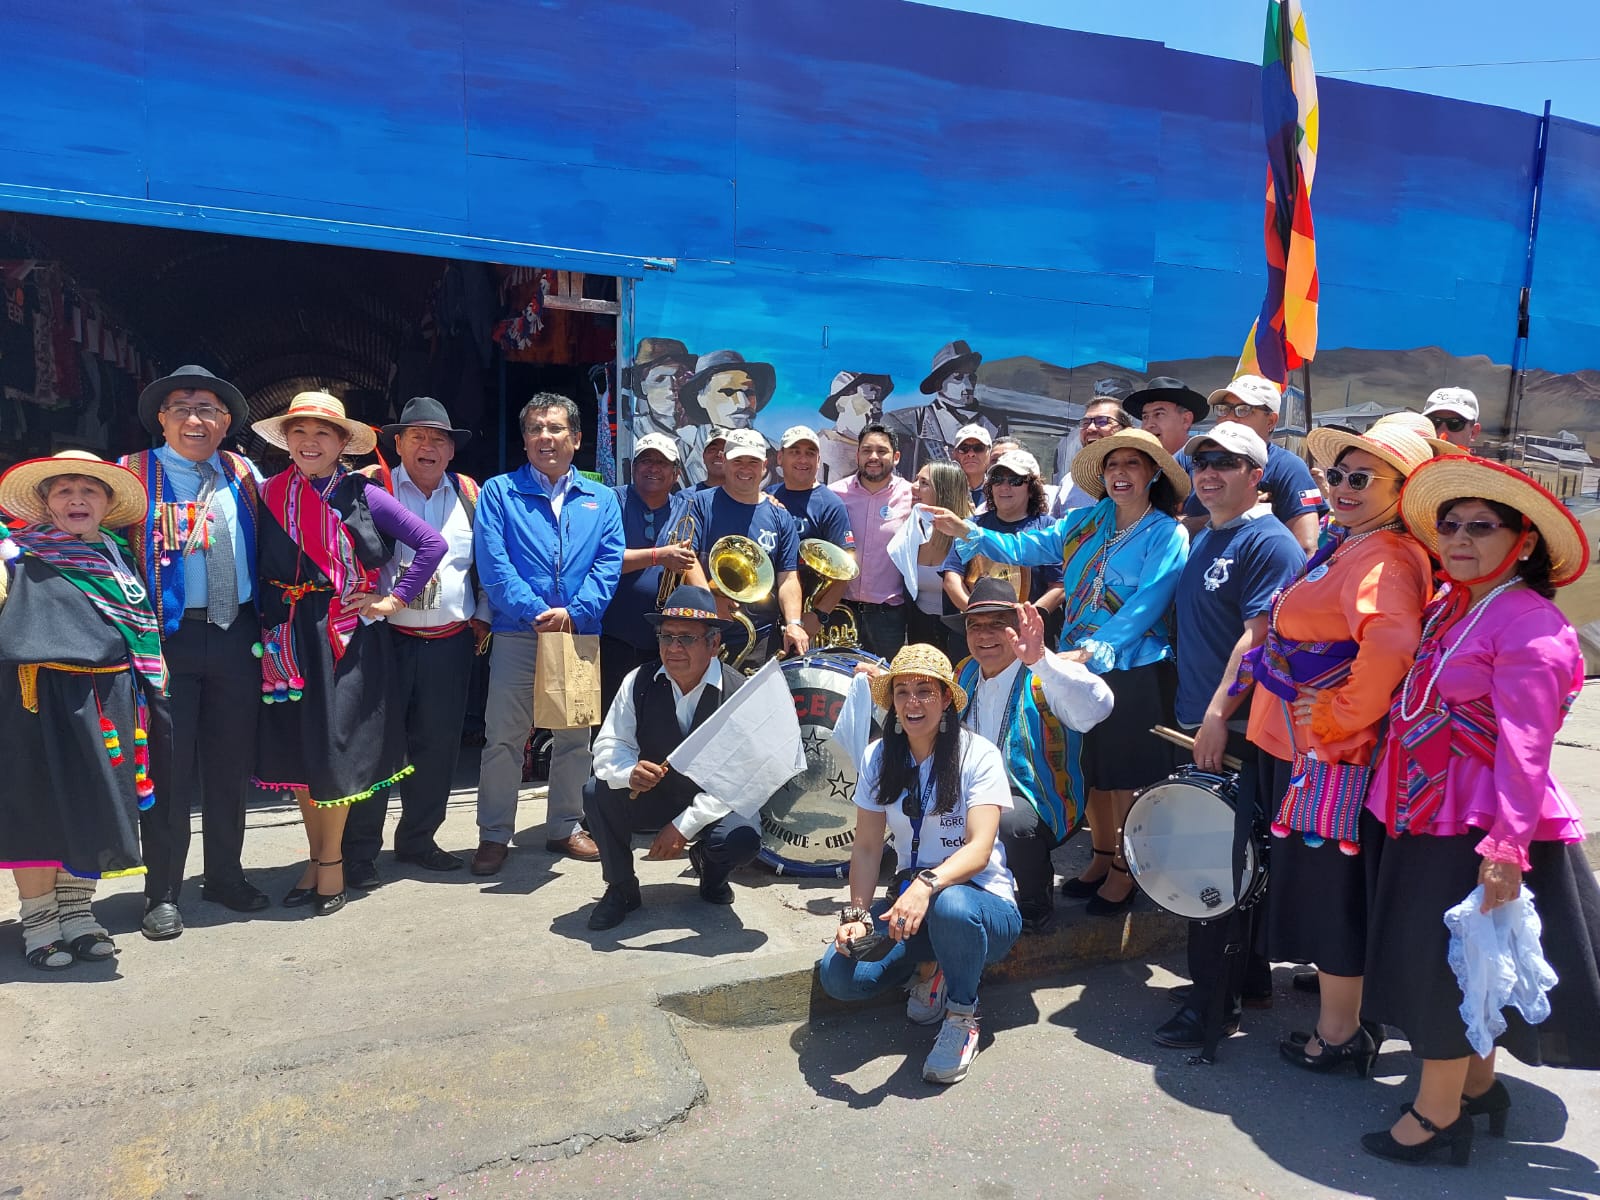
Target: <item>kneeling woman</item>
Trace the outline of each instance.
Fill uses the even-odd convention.
[[[1581,528],[1562,504],[1534,481],[1504,466],[1463,456],[1448,456],[1416,469],[1402,494],[1401,514],[1410,532],[1440,558],[1447,585],[1427,608],[1421,648],[1392,705],[1384,752],[1366,806],[1388,829],[1369,861],[1370,915],[1363,1017],[1400,1027],[1423,1062],[1418,1095],[1389,1130],[1364,1136],[1363,1147],[1377,1156],[1414,1162],[1447,1148],[1458,1165],[1468,1162],[1475,1115],[1488,1115],[1491,1133],[1502,1133],[1511,1096],[1495,1076],[1494,1050],[1476,1056],[1463,1016],[1463,992],[1448,961],[1450,935],[1441,917],[1481,883],[1484,913],[1516,898],[1525,882],[1543,926],[1542,948],[1559,981],[1549,993],[1550,1015],[1536,1026],[1508,1007],[1497,1043],[1528,1064],[1600,1069],[1600,889],[1581,849],[1584,834],[1576,807],[1549,771],[1553,741],[1583,680],[1583,660],[1575,631],[1549,597],[1584,573],[1589,551]]]
[[[998,833],[1001,811],[1012,806],[1011,790],[999,750],[963,728],[957,717],[968,701],[946,657],[931,646],[913,643],[899,651],[888,671],[871,682],[874,702],[894,711],[883,738],[869,747],[856,789],[857,820],[850,869],[850,903],[820,964],[822,988],[837,1000],[863,999],[896,987],[910,986],[907,1017],[920,1024],[944,1023],[922,1070],[925,1080],[951,1084],[964,1078],[978,1047],[977,992],[983,966],[1003,959],[1021,932],[1021,921]],[[899,857],[898,897],[872,905],[886,831],[893,833]],[[876,930],[896,944],[878,961],[859,961],[850,952]]]
[[[375,483],[341,465],[341,454],[368,454],[377,442],[372,428],[347,418],[341,401],[322,392],[296,394],[286,414],[256,422],[253,431],[291,454],[292,466],[262,484],[258,561],[263,647],[263,700],[269,702],[260,727],[258,784],[294,793],[307,830],[311,862],[283,902],[288,907],[310,904],[319,916],[338,911],[345,903],[341,842],[349,805],[369,797],[405,775],[402,722],[389,719],[387,708],[392,656],[390,638],[367,623],[394,614],[421,593],[446,551],[440,535]],[[416,550],[411,563],[388,596],[378,595],[379,569],[391,558],[396,540]]]
[[[0,479],[0,508],[28,523],[5,547],[0,583],[0,744],[5,747],[7,780],[0,792],[0,864],[12,869],[19,895],[26,962],[48,971],[111,958],[117,949],[89,910],[98,879],[142,873],[137,813],[154,802],[147,737],[149,709],[163,704],[166,681],[157,622],[124,540],[111,531],[144,520],[145,490],[129,471],[79,451],[17,464]]]

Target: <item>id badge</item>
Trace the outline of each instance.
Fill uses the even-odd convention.
[[[429,580],[422,590],[406,607],[410,610],[423,611],[436,609],[441,605],[442,585],[437,572]]]

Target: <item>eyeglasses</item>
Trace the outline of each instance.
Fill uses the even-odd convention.
[[[1239,403],[1231,404],[1223,402],[1211,404],[1211,413],[1219,419],[1230,417],[1242,417],[1252,412],[1271,412],[1267,407],[1245,403]]]
[[[1369,470],[1348,470],[1337,467],[1326,468],[1325,476],[1330,486],[1338,487],[1347,484],[1352,491],[1364,491],[1373,480],[1387,479],[1399,481],[1400,476],[1381,475]]]
[[[974,441],[962,443],[955,448],[957,454],[966,455],[981,453],[987,453],[990,448],[979,442]]]
[[[1437,414],[1428,417],[1437,431],[1446,431],[1458,433],[1466,429],[1469,423],[1467,418],[1460,416]]]
[[[1213,470],[1220,472],[1233,471],[1246,464],[1246,460],[1237,454],[1221,451],[1202,451],[1191,455],[1191,462],[1194,471]]]
[[[1442,539],[1453,538],[1458,532],[1465,531],[1471,540],[1479,540],[1487,537],[1498,530],[1508,528],[1503,522],[1487,520],[1460,521],[1447,518],[1436,521],[1435,527]]]
[[[207,423],[218,421],[229,414],[227,410],[211,405],[203,405],[195,407],[179,406],[162,407],[161,412],[181,422],[185,422],[193,417]]]
[[[1092,428],[1122,428],[1122,423],[1117,417],[1108,415],[1085,417],[1080,424]]]
[[[994,471],[988,477],[989,483],[994,486],[1020,487],[1028,484],[1028,478],[1019,476],[1007,471]]]
[[[661,647],[676,647],[687,649],[700,642],[708,640],[709,635],[700,633],[688,634],[674,634],[658,631],[655,638]]]
[[[543,434],[548,434],[552,436],[557,436],[568,432],[570,427],[564,424],[529,424],[524,427],[524,434],[528,436],[539,436]]]

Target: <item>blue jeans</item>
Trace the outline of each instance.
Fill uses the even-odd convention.
[[[942,889],[935,897],[920,930],[910,938],[896,945],[884,959],[869,963],[858,962],[828,946],[819,964],[821,987],[831,998],[847,1001],[863,1000],[908,983],[920,963],[937,960],[944,973],[947,995],[951,1004],[965,1006],[975,1004],[983,967],[1003,959],[1021,933],[1021,917],[1015,903],[965,883]],[[879,924],[890,903],[884,899],[873,906]]]

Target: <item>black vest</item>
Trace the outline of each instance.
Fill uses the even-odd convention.
[[[679,730],[672,684],[655,662],[639,667],[634,681],[632,695],[636,717],[636,740],[641,760],[660,764],[687,736]],[[701,789],[691,780],[669,766],[667,774],[650,792],[686,807]],[[715,686],[706,686],[691,721],[691,731],[701,725],[720,705],[723,693]]]

